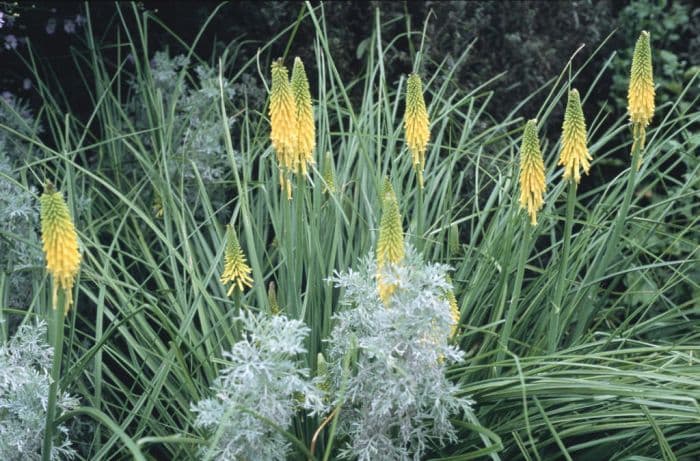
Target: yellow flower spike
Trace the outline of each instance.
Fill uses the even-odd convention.
[[[297,111],[293,93],[288,78],[288,71],[281,59],[273,62],[271,69],[272,78],[269,111],[271,126],[270,138],[277,157],[281,176],[285,171],[293,170],[294,164],[295,152],[297,144]]]
[[[390,181],[386,178],[384,186],[382,201],[382,212],[377,243],[377,277],[379,296],[386,305],[390,297],[396,289],[396,285],[384,283],[382,273],[391,265],[395,265],[401,263],[404,257],[404,238],[402,226],[402,220],[397,199]]]
[[[296,147],[295,151],[296,157],[296,171],[306,175],[307,164],[314,164],[313,152],[315,147],[315,131],[312,102],[308,79],[301,58],[295,57],[291,78],[291,86],[296,107],[297,131]]]
[[[232,226],[229,226],[224,255],[224,270],[220,279],[222,284],[232,283],[226,295],[230,296],[236,287],[240,292],[244,291],[245,287],[252,287],[253,280],[251,276],[251,269],[248,265],[247,261],[239,242],[235,231]]]
[[[650,42],[650,35],[647,31],[643,31],[637,41],[633,56],[630,75],[630,80],[628,92],[628,112],[630,116],[630,120],[633,124],[647,127],[652,119],[655,108],[655,104],[654,100],[655,94],[653,76],[652,60]]]
[[[537,224],[537,213],[543,206],[546,187],[544,165],[537,132],[537,121],[534,118],[526,123],[523,135],[520,153],[520,173],[519,177],[520,189],[520,196],[519,201],[521,208],[527,210],[533,226]]]
[[[66,203],[61,193],[54,188],[53,184],[47,182],[44,192],[40,198],[40,205],[41,225],[43,248],[45,254],[47,271],[52,275],[54,283],[52,295],[53,309],[57,309],[58,289],[64,290],[66,301],[66,314],[72,303],[72,290],[76,276],[78,272],[81,260],[78,243],[77,234]]]
[[[450,333],[450,338],[454,337],[457,331],[461,316],[457,300],[455,296],[453,288],[451,288],[445,292],[445,297],[449,304],[450,309],[450,313],[454,323],[451,328]],[[450,276],[447,276],[448,283],[452,284],[452,280]]]
[[[424,98],[420,76],[414,73],[409,76],[407,82],[404,123],[406,142],[411,153],[413,164],[417,174],[420,188],[423,188],[423,172],[425,164],[425,157],[427,146],[430,136],[428,115]]]
[[[637,41],[633,56],[630,74],[630,82],[628,92],[628,111],[633,130],[633,141],[632,154],[637,148],[644,149],[646,134],[646,128],[652,119],[655,108],[655,96],[650,39],[648,31],[643,31]],[[641,152],[639,152],[637,169],[641,168],[642,160]]]
[[[581,168],[587,175],[590,169],[590,162],[592,158],[588,150],[586,142],[586,126],[584,116],[578,91],[575,89],[569,92],[562,130],[561,147],[559,165],[564,166],[563,179],[572,179],[578,184],[581,178]]]
[[[334,194],[336,192],[335,177],[335,173],[333,165],[333,161],[330,152],[326,152],[325,158],[323,172],[322,176],[325,183],[324,191],[330,194]]]

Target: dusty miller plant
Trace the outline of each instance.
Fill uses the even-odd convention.
[[[456,439],[455,429],[448,418],[471,412],[470,399],[458,396],[458,388],[445,377],[446,366],[462,359],[462,352],[449,343],[453,322],[445,293],[451,288],[446,278],[447,265],[425,264],[414,249],[408,245],[404,264],[392,267],[385,277],[387,283],[399,285],[386,306],[380,299],[376,287],[376,266],[373,258],[366,258],[358,269],[339,274],[331,279],[344,293],[341,303],[347,308],[335,316],[336,324],[328,341],[330,385],[336,398],[335,405],[343,405],[339,417],[339,434],[348,440],[340,454],[342,458],[365,460],[419,460],[433,443],[441,445]],[[349,373],[343,371],[343,360],[348,356],[353,357]]]
[[[0,151],[0,277],[6,277],[7,302],[12,308],[23,308],[27,306],[33,291],[31,283],[31,269],[41,265],[42,257],[37,229],[38,223],[38,216],[36,204],[31,192],[26,190],[17,182],[12,170],[9,159]]]
[[[46,327],[42,322],[37,325],[22,325],[8,342],[0,347],[0,459],[7,461],[41,460],[41,449],[46,419],[50,381],[49,373],[52,363],[53,349],[45,343]],[[56,430],[56,437],[50,456],[50,460],[69,459],[76,455],[68,435],[67,426],[59,425]],[[57,405],[61,412],[78,406],[78,400],[65,393],[59,395]]]
[[[220,87],[218,70],[204,63],[193,68],[193,76],[190,70],[190,63],[186,56],[180,55],[170,57],[167,51],[160,51],[155,53],[149,64],[153,87],[161,98],[165,114],[172,114],[172,128],[167,132],[171,137],[162,141],[168,144],[165,149],[168,173],[176,183],[182,177],[186,197],[193,200],[198,196],[199,180],[206,186],[215,209],[225,202],[226,186],[224,182],[225,173],[232,166],[225,148],[224,127],[221,121],[221,91],[225,101],[230,101],[237,96],[235,85],[225,77]],[[144,82],[135,80],[131,83],[133,93],[128,105],[136,126],[141,130],[151,129],[153,121],[146,117],[143,110]],[[143,136],[144,146],[151,147],[151,136]],[[227,122],[229,129],[234,125],[235,118],[230,116]],[[184,78],[180,82],[180,76],[184,71]]]
[[[244,313],[238,318],[245,332],[245,338],[235,344],[223,357],[229,362],[221,371],[211,389],[214,397],[203,400],[192,406],[197,415],[194,425],[211,431],[210,445],[203,455],[205,459],[257,461],[285,459],[291,445],[271,423],[285,430],[291,425],[293,416],[301,409],[308,410],[313,415],[324,411],[323,396],[314,380],[309,379],[309,370],[300,365],[297,356],[307,353],[303,343],[310,330],[303,322],[278,315]]]

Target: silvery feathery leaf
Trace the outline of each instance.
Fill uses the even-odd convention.
[[[223,355],[227,363],[211,387],[213,397],[198,402],[191,408],[197,415],[195,426],[209,430],[212,436],[209,448],[203,453],[211,459],[259,461],[285,458],[290,446],[284,436],[268,423],[265,419],[286,430],[291,425],[293,416],[300,410],[308,411],[311,415],[323,413],[326,408],[317,381],[309,378],[309,370],[301,366],[296,357],[307,352],[303,344],[310,330],[300,320],[291,320],[284,316],[271,316],[267,314],[243,313],[238,319],[246,336]]]
[[[8,278],[10,291],[9,306],[16,308],[25,308],[33,294],[31,279],[31,270],[42,265],[42,254],[38,231],[38,218],[37,207],[31,191],[24,188],[17,182],[17,177],[7,157],[0,151],[0,272],[4,272]]]
[[[445,377],[446,365],[462,360],[463,353],[449,343],[453,320],[445,293],[451,287],[447,280],[447,265],[425,264],[413,248],[408,245],[404,262],[382,275],[384,281],[398,286],[386,307],[379,297],[376,285],[376,266],[372,257],[365,258],[358,269],[335,275],[331,281],[345,292],[341,301],[345,308],[335,316],[336,324],[328,341],[329,367],[331,389],[343,405],[339,420],[339,433],[347,440],[340,457],[361,460],[419,460],[429,447],[456,440],[456,432],[448,418],[471,412],[471,400],[457,395],[458,388]],[[357,354],[349,376],[343,375],[342,360],[349,354]],[[339,394],[346,379],[344,396]]]
[[[53,349],[45,343],[46,324],[40,323],[36,325],[24,325],[20,327],[10,341],[0,347],[0,459],[7,461],[41,460],[41,449],[46,419],[50,381],[49,373],[52,363]],[[76,454],[68,435],[68,428],[64,425],[59,425],[55,431],[56,435],[50,457],[51,460],[72,459]],[[79,403],[76,399],[65,393],[58,396],[57,404],[60,412],[76,407]]]

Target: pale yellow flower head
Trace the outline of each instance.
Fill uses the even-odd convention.
[[[297,57],[294,62],[291,79],[291,86],[296,108],[297,129],[296,127],[295,172],[305,174],[307,169],[307,164],[314,164],[313,152],[315,147],[315,129],[312,102],[310,92],[308,79],[301,59]]]
[[[586,140],[587,136],[586,125],[580,99],[579,93],[575,88],[569,92],[562,130],[561,147],[559,164],[564,167],[563,179],[572,179],[578,184],[581,178],[581,170],[588,174],[592,158],[588,150]]]
[[[284,171],[291,171],[295,164],[295,154],[297,146],[297,111],[293,93],[288,77],[288,70],[280,59],[272,63],[271,71],[272,77],[269,111],[271,126],[270,138],[277,157],[279,168]]]
[[[654,100],[655,96],[650,40],[650,36],[647,31],[643,31],[636,43],[632,61],[628,94],[628,111],[631,123],[645,127],[649,125],[655,109],[655,104]]]
[[[421,79],[419,75],[412,74],[408,77],[407,84],[405,110],[404,122],[406,141],[409,151],[411,152],[413,164],[417,174],[420,187],[423,188],[423,172],[425,165],[425,157],[427,146],[430,136],[428,115],[424,98]]]
[[[382,202],[382,212],[377,243],[377,276],[379,295],[386,305],[390,297],[396,289],[395,285],[383,282],[383,278],[382,273],[388,269],[392,265],[400,264],[403,260],[404,256],[404,238],[402,226],[402,220],[397,199],[390,181],[385,179]]]
[[[519,177],[520,189],[520,196],[519,200],[521,208],[527,210],[532,225],[537,225],[537,214],[543,207],[546,188],[544,165],[537,132],[537,121],[533,119],[527,122],[524,130],[520,153],[520,173]]]
[[[454,323],[453,324],[450,331],[450,337],[454,337],[457,331],[461,317],[461,315],[456,297],[454,293],[454,289],[451,288],[445,291],[445,297],[449,304],[451,317]],[[448,283],[452,284],[452,279],[448,275],[447,279]]]
[[[239,292],[243,292],[246,287],[252,287],[253,280],[251,276],[251,269],[248,265],[247,261],[239,242],[235,231],[232,226],[229,226],[224,254],[224,270],[220,279],[222,284],[230,283],[231,285],[226,295],[230,296],[234,289],[238,288]]]
[[[77,234],[66,203],[61,193],[55,190],[51,183],[47,183],[45,191],[40,198],[41,212],[41,225],[43,248],[46,259],[46,266],[54,281],[53,292],[53,308],[57,309],[57,297],[58,289],[63,289],[66,297],[66,313],[72,301],[72,288],[81,263]]]

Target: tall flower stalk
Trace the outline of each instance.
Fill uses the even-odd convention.
[[[54,351],[51,373],[51,381],[47,406],[46,421],[42,454],[42,460],[48,461],[51,456],[53,441],[53,433],[59,388],[58,384],[60,376],[64,328],[63,321],[72,303],[72,292],[74,284],[80,265],[81,259],[76,230],[67,205],[61,193],[55,189],[52,183],[47,182],[44,192],[40,198],[40,207],[42,240],[46,261],[46,268],[52,279],[52,316],[50,338]]]
[[[621,233],[627,219],[636,182],[637,173],[642,161],[642,152],[645,142],[645,133],[654,111],[654,95],[650,40],[648,32],[642,31],[636,45],[631,66],[628,94],[628,109],[633,132],[632,159],[625,192],[621,206],[601,253],[597,255],[593,263],[592,268],[584,282],[600,279],[617,251]],[[589,303],[581,309],[574,334],[579,335],[587,327],[592,311],[592,307]],[[596,290],[594,285],[591,289]]]
[[[553,311],[550,317],[550,326],[548,332],[548,347],[551,352],[555,351],[559,340],[559,321],[566,282],[566,276],[568,269],[576,195],[576,189],[581,177],[580,173],[581,169],[588,175],[592,158],[588,150],[586,125],[578,90],[574,89],[569,92],[562,130],[561,148],[559,164],[564,166],[563,179],[568,182],[565,226],[562,241],[563,246],[553,301]]]

